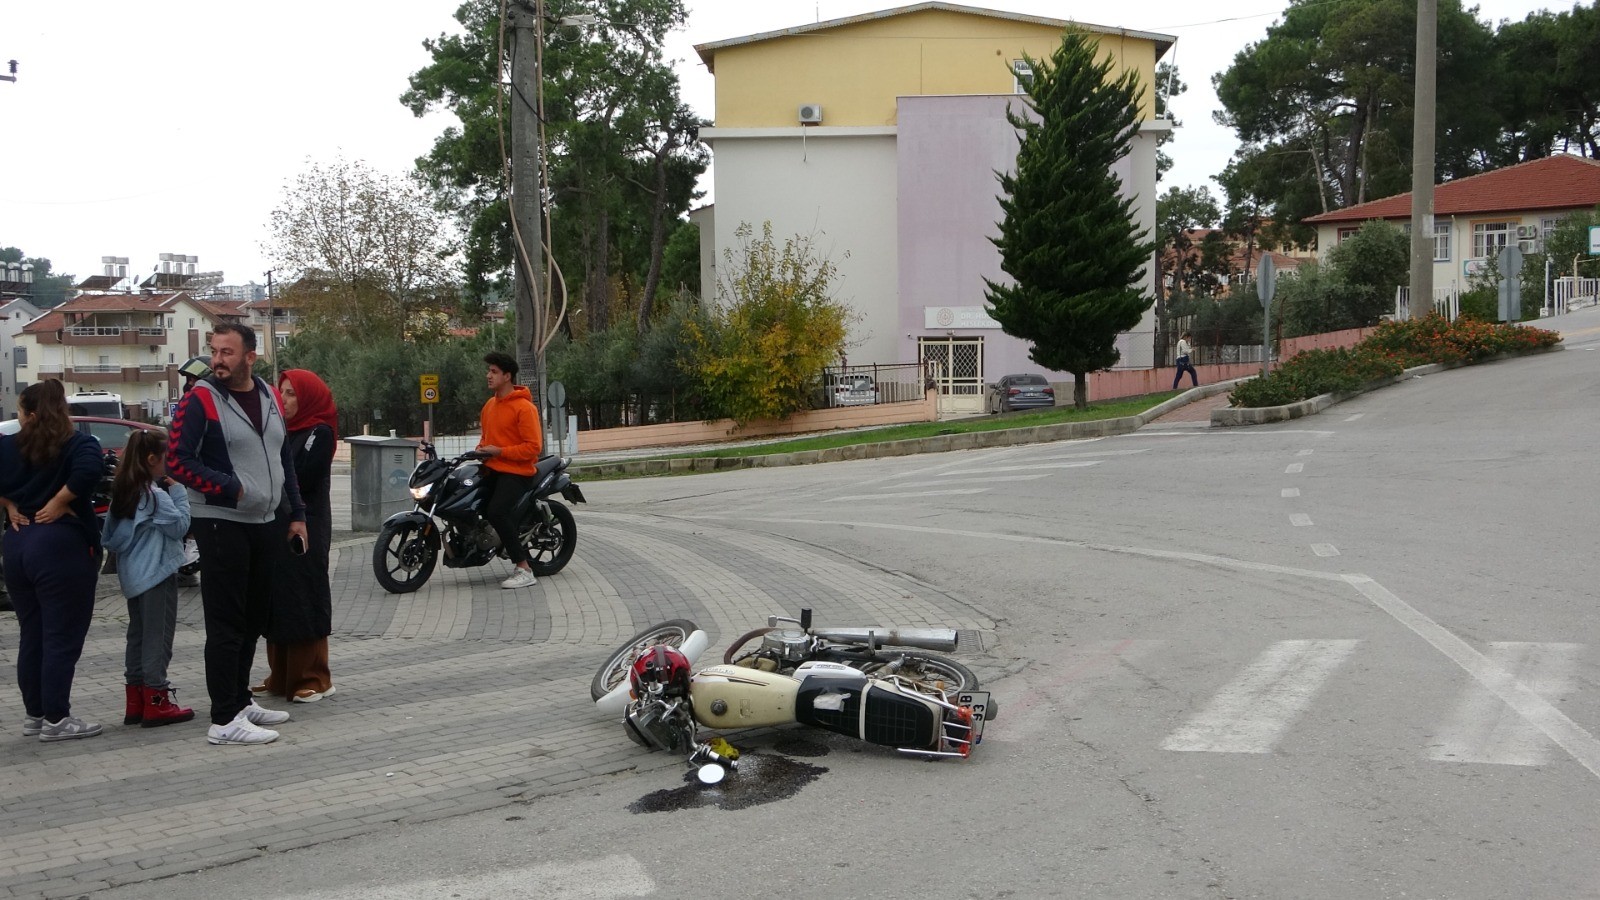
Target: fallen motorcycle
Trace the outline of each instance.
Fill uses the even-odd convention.
[[[442,548],[446,568],[480,567],[505,554],[499,538],[482,513],[488,501],[482,490],[481,461],[487,457],[473,450],[452,459],[439,459],[432,444],[422,443],[425,457],[409,478],[409,491],[416,502],[413,510],[393,514],[383,523],[373,551],[373,572],[378,582],[390,593],[416,592],[433,574]],[[577,527],[571,509],[554,499],[557,493],[571,503],[585,502],[581,489],[570,478],[567,459],[553,456],[538,460],[531,490],[521,498],[512,511],[534,575],[554,575],[570,561],[576,547]]]
[[[603,711],[620,712],[629,738],[647,749],[683,753],[704,783],[716,783],[737,767],[735,759],[713,741],[701,741],[699,727],[718,730],[777,726],[799,722],[924,758],[965,758],[981,740],[990,699],[968,672],[967,686],[959,689],[943,681],[913,681],[886,670],[887,660],[871,674],[841,662],[807,660],[786,673],[750,665],[722,664],[691,674],[692,657],[679,647],[698,654],[708,641],[688,620],[676,620],[644,631],[618,650],[595,678],[598,686],[620,658],[629,660],[625,682],[604,693],[596,703]]]
[[[723,655],[723,663],[791,675],[802,664],[812,661],[841,663],[871,675],[895,675],[908,682],[928,685],[932,691],[978,689],[977,677],[963,665],[947,657],[915,650],[952,652],[958,649],[958,632],[947,628],[881,628],[869,627],[813,628],[811,610],[802,608],[799,618],[769,616],[768,627],[751,631],[734,640]],[[626,686],[631,665],[648,649],[660,643],[682,649],[692,661],[704,647],[690,649],[683,646],[699,629],[689,620],[671,620],[644,630],[617,649],[601,667],[591,683],[591,698],[597,701]],[[621,704],[613,700],[609,705],[619,709]]]

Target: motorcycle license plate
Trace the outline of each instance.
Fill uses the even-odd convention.
[[[958,693],[955,701],[957,705],[968,707],[972,710],[973,719],[972,724],[973,728],[972,743],[975,745],[981,742],[982,735],[986,721],[986,715],[989,703],[990,693],[986,691],[964,691]]]

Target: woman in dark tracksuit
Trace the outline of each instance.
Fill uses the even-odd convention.
[[[16,435],[0,437],[0,506],[4,507],[8,532],[4,545],[5,576],[21,631],[17,655],[17,678],[26,711],[22,734],[48,742],[98,736],[102,726],[71,716],[70,695],[76,667],[91,620],[101,551],[99,533],[91,497],[104,469],[99,442],[72,427],[61,382],[52,380],[29,385],[19,397],[20,430]]]

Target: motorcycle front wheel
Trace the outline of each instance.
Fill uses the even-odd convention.
[[[591,683],[591,699],[597,701],[626,680],[635,661],[645,652],[659,645],[680,648],[691,634],[699,628],[693,621],[679,619],[667,621],[650,627],[635,635],[612,653],[600,668]]]
[[[523,534],[523,540],[533,574],[543,577],[556,574],[566,566],[574,554],[577,536],[576,524],[573,514],[565,505],[552,500],[548,502],[554,521],[549,524],[538,523]]]
[[[414,592],[426,583],[434,571],[440,546],[438,530],[415,522],[403,522],[395,526],[386,526],[379,534],[373,553],[373,571],[378,582],[386,591],[397,594]]]

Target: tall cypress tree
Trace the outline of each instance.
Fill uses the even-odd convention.
[[[1129,153],[1140,121],[1138,102],[1142,91],[1133,72],[1111,81],[1111,61],[1096,62],[1098,44],[1080,32],[1068,31],[1049,61],[1027,60],[1035,74],[1025,93],[1032,115],[1012,109],[1007,118],[1018,131],[1020,144],[1014,173],[1000,173],[1002,220],[996,243],[1012,285],[988,281],[990,311],[1006,333],[1032,342],[1031,360],[1049,369],[1075,374],[1074,406],[1087,407],[1086,373],[1108,368],[1119,360],[1116,337],[1137,325],[1154,300],[1135,288],[1155,250],[1146,230],[1134,227],[1131,200],[1121,197],[1113,165]]]

